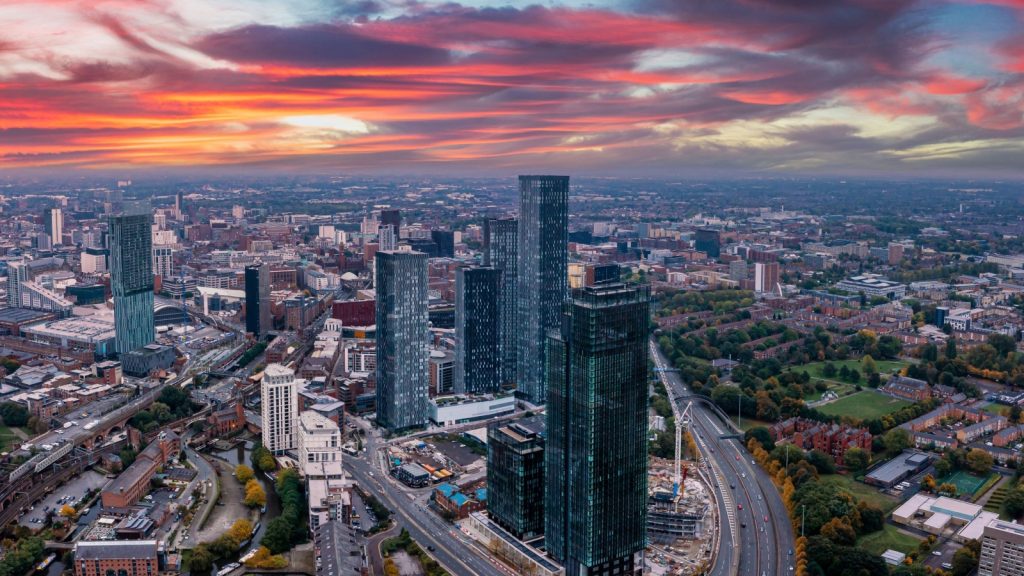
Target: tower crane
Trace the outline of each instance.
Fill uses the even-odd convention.
[[[681,465],[682,449],[682,432],[687,429],[691,421],[691,417],[692,401],[686,404],[686,406],[677,419],[675,423],[675,454],[673,484],[673,496],[677,501],[683,490],[683,483],[685,479],[682,475]]]

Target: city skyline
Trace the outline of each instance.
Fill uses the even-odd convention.
[[[84,169],[134,172],[161,169],[307,171],[512,173],[525,170],[602,174],[797,173],[936,175],[1021,177],[1018,158],[1024,146],[1024,63],[1019,52],[1024,6],[1019,0],[891,1],[847,0],[803,5],[769,1],[702,3],[655,0],[546,3],[518,8],[498,2],[255,2],[245,0],[200,7],[181,0],[159,6],[111,1],[90,4],[10,2],[0,9],[0,24],[8,32],[0,45],[0,130],[0,165],[8,169]]]

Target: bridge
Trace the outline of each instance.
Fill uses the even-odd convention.
[[[742,435],[743,431],[739,429],[729,416],[708,396],[700,394],[692,393],[676,396],[675,400],[678,406],[683,407],[690,401],[700,403],[711,409],[719,418],[725,424],[736,434],[726,435],[722,437],[736,437],[737,434]]]

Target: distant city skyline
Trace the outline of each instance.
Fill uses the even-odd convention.
[[[316,172],[509,174],[527,172],[651,175],[721,174],[877,174],[1024,177],[1019,158],[1024,149],[1024,3],[1020,0],[840,0],[825,2],[643,0],[547,1],[539,5],[483,0],[404,2],[393,0],[357,2],[237,0],[200,5],[183,0],[154,4],[107,1],[84,3],[10,1],[0,7],[0,132],[0,170],[76,168],[134,173],[150,170],[265,170],[299,174]]]

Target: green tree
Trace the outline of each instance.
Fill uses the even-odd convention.
[[[832,518],[821,527],[820,534],[836,544],[847,546],[853,545],[856,541],[856,534],[853,528],[845,518]]]
[[[207,573],[212,569],[215,558],[212,553],[205,544],[201,544],[193,548],[188,567],[191,573]]]
[[[1024,490],[1019,487],[1015,487],[1009,491],[1004,502],[1006,512],[1014,519],[1018,519],[1024,512]]]
[[[775,444],[768,429],[763,426],[755,426],[746,431],[744,435],[744,443],[745,445],[749,443],[750,439],[756,439],[766,451],[771,451],[775,448]]]
[[[271,520],[268,524],[261,541],[259,545],[267,547],[271,554],[278,554],[289,550],[291,546],[291,527],[287,518],[281,516]]]
[[[835,462],[832,456],[820,450],[815,449],[810,452],[808,456],[808,461],[817,470],[819,474],[831,474],[835,473]]]
[[[863,472],[867,467],[870,461],[870,455],[864,449],[854,447],[847,450],[843,458],[845,467],[858,473]]]
[[[953,556],[951,563],[953,576],[967,576],[976,570],[979,562],[979,558],[971,548],[965,546],[956,551]]]
[[[869,355],[865,355],[861,361],[861,371],[865,377],[869,377],[870,375],[878,372],[877,365],[873,358]]]
[[[947,340],[945,348],[945,355],[947,359],[952,360],[957,357],[957,349],[956,340],[954,337],[950,336]]]
[[[895,456],[910,446],[911,440],[909,432],[903,428],[894,428],[883,435],[883,442],[887,452],[891,456]]]
[[[968,467],[977,474],[986,474],[991,471],[994,463],[993,457],[983,450],[975,448],[969,451],[966,457]]]
[[[5,402],[0,405],[0,417],[5,425],[12,427],[21,427],[28,425],[29,413],[26,407],[20,404],[13,402]]]

